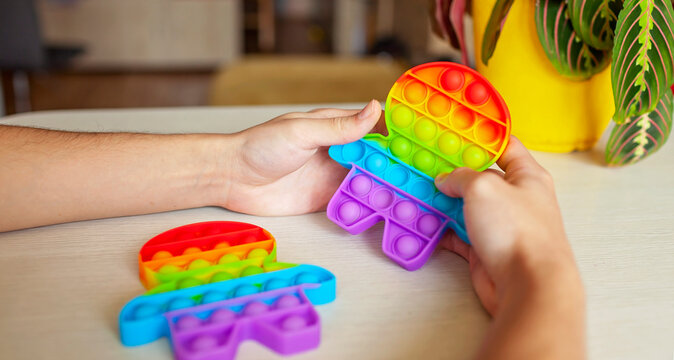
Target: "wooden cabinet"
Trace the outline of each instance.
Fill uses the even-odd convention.
[[[212,67],[229,62],[239,57],[242,51],[242,13],[240,1],[232,0],[77,0],[60,1],[50,0],[38,0],[43,36],[49,42],[83,44],[87,53],[78,60],[77,65],[81,67],[108,68],[199,68]]]

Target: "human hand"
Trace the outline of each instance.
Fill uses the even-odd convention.
[[[324,209],[330,198],[349,171],[328,157],[328,146],[356,141],[368,133],[376,125],[382,114],[380,103],[373,100],[361,110],[318,109],[305,113],[291,113],[280,116],[272,120],[234,135],[234,147],[233,154],[223,176],[228,179],[227,191],[222,196],[221,206],[235,211],[258,215],[295,215]]]
[[[568,285],[582,294],[582,289],[571,249],[566,237],[552,179],[548,172],[539,165],[516,137],[511,137],[509,144],[498,163],[503,172],[491,168],[481,173],[468,168],[460,168],[436,178],[436,184],[439,190],[450,196],[464,198],[464,216],[467,230],[472,246],[467,245],[452,233],[443,239],[443,245],[468,260],[474,287],[483,305],[490,314],[496,315],[502,307],[505,298],[520,290],[523,282],[533,283],[533,287],[559,285]]]

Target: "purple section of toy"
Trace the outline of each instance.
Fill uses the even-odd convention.
[[[433,251],[444,231],[454,220],[407,193],[404,192],[357,165],[354,165],[329,203],[327,210],[327,217],[352,234],[357,234],[369,228],[378,222],[385,221],[385,226],[382,245],[383,252],[393,260],[407,270],[415,270],[423,266]]]
[[[169,312],[164,315],[168,321],[174,353],[178,360],[218,360],[233,359],[240,343],[249,339],[255,340],[281,354],[288,355],[318,347],[320,340],[320,320],[313,306],[306,296],[300,285],[284,288]]]

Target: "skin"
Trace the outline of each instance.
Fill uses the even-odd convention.
[[[235,211],[259,215],[292,215],[322,210],[346,173],[345,169],[330,159],[327,153],[327,146],[355,141],[375,127],[382,113],[379,102],[371,101],[363,110],[318,109],[305,113],[285,114],[263,124],[235,134],[204,134],[170,135],[115,133],[76,133],[7,126],[0,126],[0,212],[0,232],[73,221],[150,213],[206,206],[220,206]]]
[[[477,358],[481,359],[585,359],[585,304],[583,287],[564,231],[551,177],[531,156],[517,139],[513,138],[498,163],[503,172],[491,169],[479,174],[468,168],[457,169],[448,175],[443,175],[436,179],[436,186],[447,195],[464,198],[464,213],[468,234],[473,246],[468,246],[452,234],[444,240],[444,246],[465,258],[469,263],[474,287],[485,308],[495,318]],[[428,0],[431,11],[431,26],[435,33],[457,48],[458,44],[457,36],[450,22],[450,5],[454,0]]]
[[[469,261],[472,281],[477,294],[485,308],[494,318],[477,359],[585,359],[585,302],[584,291],[571,248],[566,237],[554,189],[552,177],[533,158],[519,140],[511,136],[509,144],[498,162],[501,171],[491,169],[481,173],[468,168],[459,168],[449,174],[443,174],[436,178],[436,186],[447,195],[464,198],[464,214],[467,230],[472,246],[463,243],[454,233],[442,240],[444,246]]]
[[[382,131],[381,106],[373,100],[362,110],[319,109],[304,113],[286,114],[236,134],[203,134],[169,135],[116,133],[74,133],[0,125],[0,232],[72,221],[141,214],[205,206],[219,206],[235,211],[258,215],[292,215],[322,210],[346,174],[346,170],[328,157],[327,146],[356,141],[371,130]],[[468,260],[475,289],[486,310],[493,316],[493,323],[476,358],[483,359],[580,359],[584,357],[584,292],[571,250],[565,235],[551,177],[531,156],[517,139],[513,138],[498,163],[504,172],[489,170],[479,174],[464,167],[436,178],[437,187],[448,195],[463,197],[466,226],[473,246],[468,246],[452,234],[443,239],[444,246]]]

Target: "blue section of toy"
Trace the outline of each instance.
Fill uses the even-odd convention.
[[[299,265],[291,268],[193,287],[159,294],[139,296],[127,303],[120,313],[119,322],[122,343],[127,346],[133,346],[146,344],[169,334],[169,329],[164,313],[197,305],[245,296],[297,285],[301,285],[304,292],[313,305],[319,305],[334,301],[336,294],[336,280],[334,275],[326,269],[311,265]]]
[[[360,139],[354,142],[343,145],[334,145],[329,148],[329,154],[332,158],[343,166],[350,169],[354,165],[365,169],[380,179],[439,211],[454,220],[449,227],[453,229],[461,239],[468,243],[463,213],[463,200],[459,198],[453,198],[445,195],[436,188],[432,178],[400,160],[391,154],[389,150],[382,147],[374,141],[365,139]]]

